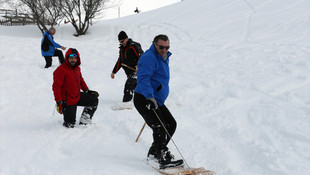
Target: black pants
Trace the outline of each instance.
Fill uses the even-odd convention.
[[[153,140],[152,147],[157,151],[159,151],[163,149],[168,149],[167,146],[170,140],[170,138],[160,122],[157,116],[155,115],[157,114],[163,123],[171,137],[172,137],[176,129],[177,125],[177,124],[174,118],[171,114],[167,107],[164,105],[158,107],[155,114],[153,110],[148,110],[148,108],[146,108],[146,99],[143,95],[136,93],[134,95],[134,103],[135,107],[140,114],[144,119],[148,126],[152,128],[153,132]]]
[[[61,64],[65,62],[63,54],[61,50],[56,49],[54,55],[54,56],[58,56],[59,62]],[[51,67],[52,65],[52,56],[44,56],[46,63],[45,68]]]
[[[134,92],[135,87],[136,89],[137,81],[136,76],[135,74],[131,74],[127,76],[127,81],[126,81],[124,89],[123,102],[128,102],[132,100]]]
[[[63,112],[64,118],[64,122],[68,123],[75,124],[76,120],[76,116],[77,106],[85,106],[83,112],[81,113],[84,113],[89,114],[91,119],[92,119],[93,116],[97,108],[98,104],[98,98],[94,95],[87,93],[81,92],[81,96],[80,99],[77,104],[73,105],[66,105],[64,110]]]

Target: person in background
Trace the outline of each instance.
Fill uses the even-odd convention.
[[[75,48],[70,48],[66,53],[65,58],[66,56],[65,63],[60,65],[53,73],[53,83],[52,88],[57,106],[57,111],[64,116],[64,121],[63,126],[70,128],[74,128],[76,120],[76,116],[77,106],[85,106],[80,119],[80,125],[86,125],[91,123],[94,114],[97,108],[98,104],[98,98],[99,94],[95,91],[89,90],[89,89],[84,80],[81,73],[80,66],[81,62],[79,53]],[[82,89],[85,92],[81,92]]]
[[[52,27],[44,33],[43,36],[41,43],[41,53],[42,55],[45,59],[46,63],[45,68],[48,68],[52,66],[52,57],[54,56],[58,56],[59,62],[61,65],[64,61],[64,57],[62,51],[55,48],[61,48],[62,50],[66,50],[66,47],[62,46],[54,41],[53,35],[55,35],[56,31],[57,30],[53,27]]]
[[[134,91],[135,88],[137,83],[136,76],[136,67],[138,63],[138,61],[140,57],[143,53],[143,51],[140,44],[139,43],[134,41],[130,38],[128,38],[127,34],[123,31],[121,31],[118,36],[119,44],[120,42],[119,52],[119,56],[117,61],[113,69],[111,74],[111,78],[114,79],[115,78],[115,74],[121,69],[119,68],[123,68],[127,77],[127,81],[126,81],[124,89],[123,102],[128,102],[132,100]]]
[[[140,58],[138,65],[137,78],[137,85],[135,89],[134,100],[134,105],[137,110],[144,119],[147,124],[153,131],[153,142],[147,155],[148,159],[157,159],[160,165],[160,168],[164,168],[172,166],[179,166],[183,164],[183,159],[175,160],[173,155],[170,152],[167,146],[176,129],[177,124],[174,118],[164,103],[168,96],[169,92],[169,81],[170,77],[169,66],[169,58],[172,53],[168,51],[170,47],[170,42],[168,36],[162,34],[155,37],[151,46]]]
[[[140,11],[137,6],[134,12],[137,13],[141,12]]]

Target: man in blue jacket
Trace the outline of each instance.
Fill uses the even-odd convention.
[[[177,123],[164,103],[169,93],[169,81],[170,77],[169,68],[169,57],[172,55],[169,51],[169,38],[165,35],[159,35],[154,38],[153,44],[140,58],[138,63],[137,80],[137,85],[135,89],[134,102],[135,107],[148,125],[153,131],[153,142],[147,155],[148,159],[156,159],[160,165],[160,168],[164,168],[172,166],[178,166],[183,164],[183,160],[173,160],[173,156],[168,149],[167,145],[175,132]]]
[[[56,29],[52,27],[50,29],[43,34],[43,37],[41,43],[41,53],[44,58],[45,58],[46,62],[45,68],[51,67],[52,63],[52,56],[58,56],[60,64],[64,63],[64,57],[62,51],[61,51],[55,48],[60,48],[65,51],[66,47],[62,46],[54,41],[53,35],[56,33]]]

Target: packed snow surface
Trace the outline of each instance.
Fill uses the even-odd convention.
[[[58,58],[53,58],[53,67],[44,70],[45,61],[40,52],[41,33],[36,26],[0,26],[0,174],[7,175],[23,174],[28,175],[108,175],[115,174],[154,175],[158,173],[143,163],[152,140],[152,133],[149,127],[145,128],[138,143],[134,141],[145,122],[135,109],[116,111],[111,108],[121,102],[126,76],[121,69],[113,80],[109,77],[118,57],[118,44],[117,35],[122,29],[134,40],[141,43],[143,49],[148,50],[155,35],[163,33],[169,35],[172,55],[170,59],[170,93],[166,103],[178,124],[174,140],[189,165],[213,170],[219,175],[310,175],[310,23],[310,0],[186,0],[163,8],[118,19],[97,21],[91,26],[87,35],[74,38],[74,28],[68,24],[57,26],[55,41],[66,47],[76,48],[80,52],[82,73],[89,88],[100,93],[98,109],[95,114],[91,125],[67,129],[62,126],[62,116],[55,111],[55,103],[52,90],[53,72],[58,66]],[[176,157],[181,156],[171,142],[168,147]],[[80,106],[77,115],[78,121],[82,110]]]

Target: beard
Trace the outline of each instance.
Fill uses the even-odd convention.
[[[76,62],[70,61],[72,62],[69,62],[72,67],[75,67],[76,66]]]

